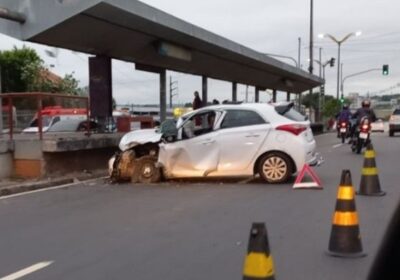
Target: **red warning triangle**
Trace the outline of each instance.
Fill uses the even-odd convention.
[[[322,190],[322,185],[320,180],[313,169],[307,164],[305,164],[298,175],[293,186],[293,189],[302,188],[321,188]],[[305,174],[312,178],[312,182],[302,182],[304,178]]]

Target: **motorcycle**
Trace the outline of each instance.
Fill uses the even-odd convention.
[[[346,121],[340,121],[339,126],[339,131],[341,140],[342,138],[342,143],[345,143],[345,139],[348,137],[349,133],[349,123]]]
[[[370,142],[371,127],[371,123],[367,117],[363,117],[360,122],[359,126],[356,129],[352,143],[351,149],[358,154],[360,154],[362,149],[363,148],[367,146]]]

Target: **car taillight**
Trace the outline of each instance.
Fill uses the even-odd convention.
[[[289,124],[287,125],[283,125],[276,127],[276,130],[285,131],[291,133],[295,135],[298,135],[304,131],[307,130],[307,127],[303,125],[297,124]]]
[[[364,124],[363,126],[362,124],[362,130],[368,130],[369,126]]]

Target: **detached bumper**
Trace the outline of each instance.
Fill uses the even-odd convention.
[[[320,166],[324,161],[323,157],[318,153],[315,153],[314,157],[309,161],[306,163],[310,166]]]

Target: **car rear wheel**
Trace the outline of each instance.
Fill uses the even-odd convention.
[[[394,131],[390,130],[389,131],[389,136],[392,137],[394,136]]]
[[[263,156],[259,162],[258,171],[260,175],[266,182],[271,183],[282,183],[287,181],[291,175],[293,168],[292,163],[289,157],[284,154],[280,153],[270,153]]]

